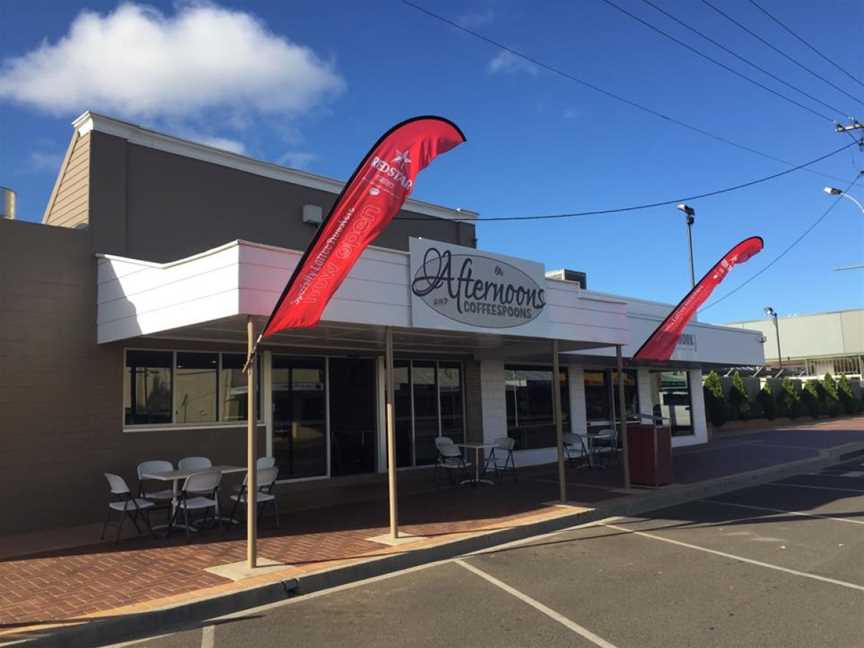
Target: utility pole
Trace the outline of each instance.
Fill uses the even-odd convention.
[[[849,123],[845,125],[837,123],[835,126],[835,132],[842,134],[845,133],[852,137],[858,144],[860,150],[864,151],[864,125],[858,120],[854,118],[850,118]],[[860,135],[855,131],[861,131]]]

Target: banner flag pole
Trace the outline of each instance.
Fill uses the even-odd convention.
[[[385,386],[387,451],[388,471],[388,487],[390,530],[391,536],[394,540],[399,538],[398,521],[398,497],[397,492],[396,469],[394,404],[395,396],[393,362],[393,335],[391,326],[385,328]]]
[[[563,442],[563,434],[562,413],[560,373],[559,358],[559,342],[557,338],[552,341],[553,365],[553,378],[552,376],[554,418],[558,453],[557,457],[560,497],[562,503],[567,503],[567,498],[566,469]]]
[[[257,522],[256,518],[257,508],[257,431],[255,387],[256,376],[255,345],[255,327],[252,317],[247,316],[247,359],[245,369],[247,373],[247,469],[246,492],[247,514],[247,565],[250,570],[257,567]]]

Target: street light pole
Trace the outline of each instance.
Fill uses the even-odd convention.
[[[764,308],[765,314],[772,318],[775,328],[777,348],[779,367],[782,371],[783,365],[780,342],[778,314],[772,307],[768,306]]]
[[[838,188],[826,186],[823,191],[827,194],[832,195],[840,196],[846,198],[852,202],[861,210],[862,214],[864,214],[864,205],[857,199],[846,192]]]
[[[677,205],[677,208],[685,214],[688,231],[689,249],[689,260],[691,280],[691,288],[695,286],[695,276],[693,250],[692,226],[695,221],[695,209],[683,203]]]

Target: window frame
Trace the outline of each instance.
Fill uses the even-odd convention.
[[[123,360],[121,368],[121,389],[125,389],[125,373],[127,369],[127,355],[129,351],[137,351],[167,353],[171,353],[171,423],[156,423],[132,424],[126,423],[125,393],[121,394],[120,404],[123,433],[153,432],[167,430],[197,430],[246,428],[247,421],[223,421],[223,405],[221,401],[219,390],[221,382],[222,354],[242,354],[242,351],[214,350],[210,348],[186,348],[144,347],[132,346],[123,348]],[[218,355],[216,383],[217,405],[217,421],[204,423],[176,423],[176,402],[175,373],[178,353],[213,353]],[[256,427],[266,427],[266,422],[263,414],[262,389],[262,380],[263,370],[260,356],[257,365],[256,387],[257,393],[256,404],[257,414]]]
[[[520,447],[518,443],[519,439],[515,436],[511,436],[511,429],[507,401],[508,388],[507,383],[507,371],[548,371],[551,375],[549,396],[551,400],[551,425],[555,426],[554,403],[554,391],[556,384],[554,373],[554,367],[550,364],[528,364],[510,363],[504,365],[505,377],[505,411],[506,433],[508,437],[516,439],[517,443],[516,451],[526,451],[550,449],[556,447],[555,441],[550,445],[544,445]],[[572,425],[572,405],[570,397],[570,372],[567,365],[559,365],[559,382],[563,378],[563,383],[558,383],[557,388],[562,390],[561,398],[562,428],[566,434]],[[520,429],[518,412],[519,408],[518,394],[514,387],[513,394],[514,416],[516,422],[514,430]]]

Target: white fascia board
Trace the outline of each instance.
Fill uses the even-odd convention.
[[[338,195],[344,187],[344,182],[259,160],[202,144],[156,132],[133,124],[87,111],[71,123],[80,136],[96,131],[124,139],[134,144],[243,171],[248,173],[319,190]],[[470,222],[478,217],[478,213],[472,210],[449,208],[409,198],[405,203],[404,209],[416,213],[444,219]]]

